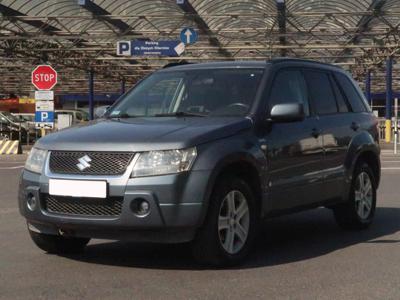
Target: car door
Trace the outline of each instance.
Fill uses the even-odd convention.
[[[348,146],[355,133],[351,128],[352,123],[349,103],[348,103],[331,72],[327,71],[310,69],[304,71],[313,108],[319,119],[323,146],[325,154],[324,164],[324,186],[323,201],[338,199],[343,194],[344,188],[345,169],[344,165],[346,157]]]
[[[266,206],[267,212],[278,210],[284,210],[306,205],[317,202],[321,191],[323,180],[321,163],[323,159],[322,141],[317,118],[310,111],[306,84],[302,73],[300,69],[288,68],[290,69],[282,69],[276,73],[268,98],[268,112],[274,105],[278,104],[298,102],[303,103],[306,117],[302,121],[282,123],[272,123],[268,132],[265,137],[267,144],[267,152],[269,177],[268,187],[269,201]]]

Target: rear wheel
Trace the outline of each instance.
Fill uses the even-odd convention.
[[[34,232],[29,230],[30,235],[33,241],[36,245],[38,247],[44,251],[55,254],[64,254],[81,253],[84,249],[90,240],[89,238],[83,238],[65,237],[54,235],[50,235]]]
[[[346,229],[360,229],[367,228],[372,223],[375,212],[376,204],[376,186],[372,170],[366,163],[359,163],[356,167],[353,178],[350,192],[349,199],[346,203],[336,206],[334,210],[335,219],[340,226]]]
[[[228,265],[237,263],[244,258],[250,249],[254,239],[258,222],[255,199],[250,187],[243,179],[228,177],[218,182],[214,190],[210,199],[209,210],[203,228],[200,229],[193,244],[193,253],[197,260],[202,263],[216,266],[221,265]]]

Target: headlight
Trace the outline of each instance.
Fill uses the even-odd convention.
[[[47,154],[47,150],[43,150],[35,148],[32,148],[29,155],[25,165],[25,169],[37,173],[41,173],[45,160]]]
[[[192,148],[177,150],[154,151],[144,152],[140,154],[139,153],[139,157],[134,166],[132,177],[150,176],[167,174],[178,173],[189,170],[191,167],[197,155],[196,148]]]

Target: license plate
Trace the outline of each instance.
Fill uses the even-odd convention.
[[[49,195],[64,196],[78,197],[99,198],[107,198],[107,181],[98,181],[76,180],[51,179],[49,181]]]

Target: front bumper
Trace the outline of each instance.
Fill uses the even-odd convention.
[[[137,178],[129,178],[129,171],[122,176],[98,177],[51,174],[47,166],[45,172],[41,175],[24,170],[21,175],[19,191],[19,205],[20,213],[27,219],[30,230],[36,231],[48,234],[61,234],[70,236],[111,239],[119,240],[123,239],[154,242],[182,242],[192,240],[197,229],[200,225],[204,211],[204,202],[210,171],[194,171],[178,174]],[[108,197],[119,197],[123,198],[121,213],[116,216],[97,216],[68,214],[49,212],[44,205],[44,197],[49,191],[49,178],[86,180],[95,179],[108,180]],[[145,199],[150,205],[150,213],[145,217],[134,215],[130,204],[138,198]],[[33,196],[38,200],[36,208],[32,211],[27,208],[27,196]]]

